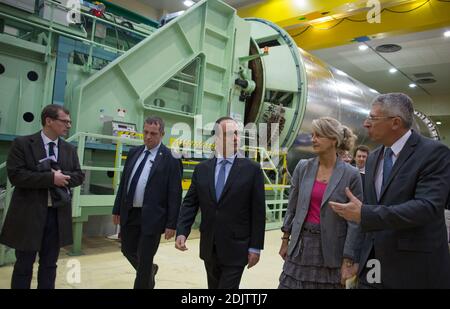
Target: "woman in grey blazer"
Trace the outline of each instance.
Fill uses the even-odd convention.
[[[335,119],[328,117],[324,117],[313,121],[312,136],[313,149],[317,157],[300,161],[297,165],[293,174],[289,202],[282,229],[283,233],[281,246],[279,254],[285,260],[280,280],[279,288],[342,288],[345,281],[356,273],[359,256],[360,228],[354,223],[349,223],[334,212],[328,205],[328,201],[335,201],[348,202],[344,188],[348,187],[358,198],[362,200],[362,187],[360,175],[356,168],[338,158],[337,152],[341,150],[350,150],[356,138],[352,131]]]

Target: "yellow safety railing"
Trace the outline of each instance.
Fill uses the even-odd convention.
[[[115,162],[114,166],[115,168],[123,166],[122,165],[122,160],[126,160],[127,156],[122,155],[122,148],[123,146],[121,141],[120,140],[116,142],[115,157]],[[118,131],[117,136],[120,138],[127,138],[135,140],[143,140],[143,134],[141,133],[125,131]],[[117,178],[119,174],[120,173],[114,172],[113,181],[113,185],[117,184],[119,183],[119,179],[117,179]]]
[[[264,176],[267,183],[265,190],[283,190],[287,187],[289,187],[287,181],[287,151],[269,151],[263,147],[243,146],[241,150],[249,153],[251,159],[260,163],[262,167]],[[213,151],[216,146],[212,143],[180,139],[176,138],[170,138],[168,149],[175,149],[182,153],[187,153],[197,151],[200,149],[204,151]],[[126,156],[122,155],[122,151],[120,141],[116,143],[115,164],[115,168],[120,167],[123,159],[126,159]],[[125,131],[118,131],[118,137],[127,137],[133,139],[143,139],[143,134]],[[182,160],[183,165],[192,166],[198,165],[201,162],[184,158]],[[272,157],[274,156],[279,156],[282,163],[280,168],[273,162]],[[183,179],[183,189],[187,190],[191,183],[190,179]],[[267,173],[270,170],[275,173],[275,180],[273,183]],[[113,183],[117,185],[116,172],[113,179]],[[282,173],[281,178],[279,177],[280,169]],[[187,172],[194,172],[190,168]],[[268,165],[268,167],[264,167],[264,165]]]

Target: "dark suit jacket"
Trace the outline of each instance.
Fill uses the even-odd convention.
[[[176,229],[177,220],[181,203],[182,194],[181,179],[181,166],[180,161],[172,156],[171,152],[165,145],[161,144],[149,174],[145,190],[141,218],[141,230],[144,235],[152,235],[164,233],[165,228]],[[120,215],[120,222],[121,226],[126,226],[128,219],[128,213],[130,209],[126,204],[126,197],[128,185],[133,168],[140,154],[144,151],[145,145],[130,149],[127,157],[113,208],[113,214]]]
[[[228,177],[220,200],[216,202],[215,183],[215,174],[216,158],[209,159],[196,166],[192,178],[192,182],[188,192],[184,199],[177,228],[177,235],[189,236],[196,215],[199,207],[201,211],[200,235],[200,258],[207,261],[213,259],[213,249],[215,244],[219,263],[226,265],[245,266],[248,262],[248,248],[263,249],[265,226],[265,202],[264,181],[260,165],[246,158],[236,157]]]
[[[362,183],[363,189],[365,185],[365,174],[361,173],[360,174]]]
[[[447,199],[447,205],[446,207],[449,211],[450,209],[450,193],[449,191],[449,195]]]
[[[380,147],[370,154],[366,166],[366,179],[364,191],[364,202],[361,215],[361,228],[366,234],[362,249],[360,271],[366,264],[370,251],[374,246],[375,257],[381,262],[381,282],[385,288],[450,288],[450,259],[444,213],[445,204],[449,193],[450,179],[450,149],[444,145],[421,136],[414,131],[406,143],[394,165],[386,185],[382,190],[380,200],[377,199],[374,183],[377,165],[384,151],[384,147]]]
[[[15,187],[0,238],[0,242],[10,247],[24,251],[36,251],[40,249],[45,226],[48,207],[48,189],[54,187],[53,172],[37,172],[37,166],[40,160],[46,157],[45,147],[40,132],[32,135],[16,138],[13,143],[7,159],[7,169],[9,180]],[[80,168],[78,157],[75,147],[59,138],[58,147],[58,164],[64,174],[71,176],[68,187],[72,188],[81,185],[84,179],[84,175]],[[73,243],[72,232],[72,207],[61,207],[57,209],[58,215],[59,237],[60,247]]]

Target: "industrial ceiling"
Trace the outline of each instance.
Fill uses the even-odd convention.
[[[450,34],[450,0],[270,0],[266,1],[232,0],[224,0],[230,5],[236,8],[240,17],[256,17],[269,20],[283,27],[295,40],[298,46],[312,53],[333,66],[345,72],[379,92],[390,92],[399,91],[407,93],[414,98],[421,97],[423,102],[430,101],[430,106],[419,106],[440,122],[442,130],[450,137],[450,37],[445,37],[444,33]],[[168,13],[186,9],[182,0],[139,0],[141,2]],[[393,44],[400,46],[400,50],[393,52],[377,52],[377,46]],[[395,68],[396,72],[391,74],[389,70]]]

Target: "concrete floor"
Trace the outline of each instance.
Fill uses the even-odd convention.
[[[120,242],[101,238],[90,238],[84,240],[83,245],[84,255],[76,257],[71,257],[67,255],[68,250],[62,249],[59,260],[56,287],[63,289],[125,289],[132,288],[135,275],[135,271],[120,252]],[[175,249],[173,241],[162,242],[155,257],[155,261],[159,266],[159,270],[156,276],[156,289],[200,289],[207,288],[206,275],[203,262],[199,257],[199,238],[196,239],[188,239],[187,246],[189,250],[182,252]],[[262,252],[260,262],[250,270],[245,269],[240,286],[242,288],[255,289],[264,288],[268,289],[277,288],[278,280],[282,267],[282,260],[278,253],[281,234],[280,230],[266,231],[265,248]],[[9,288],[13,266],[0,267],[0,288]],[[80,267],[80,283],[72,281],[77,278],[74,274],[75,265],[79,263]],[[35,264],[32,288],[36,287],[37,264]]]

